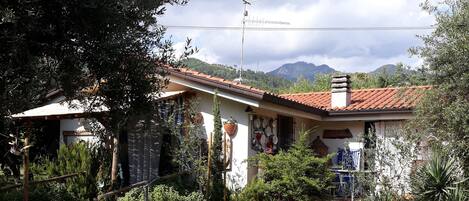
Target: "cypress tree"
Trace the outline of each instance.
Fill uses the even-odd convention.
[[[210,153],[211,160],[210,167],[211,171],[210,176],[210,180],[211,186],[209,194],[209,200],[223,200],[223,178],[222,176],[224,171],[222,157],[222,124],[220,112],[220,104],[217,98],[217,93],[214,94],[213,101],[213,106],[214,126],[212,138],[211,155]]]

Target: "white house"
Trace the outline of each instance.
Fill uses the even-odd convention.
[[[405,121],[413,117],[412,112],[423,91],[431,89],[427,86],[423,86],[403,88],[387,88],[354,90],[350,88],[350,76],[335,76],[332,82],[332,91],[294,94],[274,94],[242,84],[183,68],[178,69],[169,69],[169,84],[164,91],[163,98],[167,101],[183,102],[188,100],[185,96],[197,97],[204,127],[208,138],[213,129],[212,100],[216,90],[220,98],[222,122],[232,118],[237,121],[238,127],[236,135],[231,138],[232,153],[231,158],[231,166],[228,175],[232,182],[233,187],[243,187],[257,175],[257,169],[248,167],[245,161],[250,157],[260,152],[266,152],[274,154],[279,149],[286,149],[298,136],[299,131],[315,128],[311,137],[311,146],[318,154],[337,153],[349,140],[351,148],[361,149],[364,145],[363,136],[370,131],[375,131],[377,137],[389,135]],[[130,176],[130,183],[152,178],[157,176],[161,162],[159,152],[161,140],[148,134],[141,135],[137,132],[129,132],[126,141],[128,145],[128,169]],[[55,119],[60,122],[60,138],[62,142],[67,143],[79,138],[93,138],[91,133],[86,132],[86,122],[80,114],[84,111],[68,111],[66,105],[56,105],[60,98],[42,107],[13,116],[17,118],[30,118]],[[146,153],[138,149],[142,144],[157,151]],[[52,107],[53,103],[57,107],[39,111],[45,107]],[[365,164],[360,162],[358,169],[363,169]]]

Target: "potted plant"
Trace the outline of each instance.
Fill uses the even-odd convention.
[[[238,121],[234,120],[231,116],[230,119],[224,122],[223,126],[225,131],[230,137],[234,137],[236,135],[237,131],[237,122]]]

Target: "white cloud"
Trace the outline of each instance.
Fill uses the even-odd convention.
[[[415,64],[416,58],[407,58],[407,48],[421,44],[415,35],[429,32],[428,31],[340,31],[326,32],[316,31],[302,32],[298,31],[272,32],[250,31],[246,32],[245,59],[248,67],[256,68],[259,62],[259,70],[271,70],[286,62],[293,62],[301,60],[318,64],[325,63],[340,70],[349,71],[368,71],[384,64],[402,62],[409,64]],[[410,0],[300,0],[293,1],[277,0],[257,0],[248,8],[251,19],[259,19],[286,21],[292,23],[288,27],[342,27],[397,26],[424,26],[434,24],[434,19],[419,8],[420,1]],[[185,7],[169,7],[166,15],[161,20],[161,24],[176,25],[231,26],[239,26],[241,21],[243,7],[240,1],[226,1],[193,0]],[[203,60],[230,65],[239,64],[240,59],[241,37],[240,31],[186,30],[167,30],[177,43],[188,37],[192,38],[196,46],[202,50],[195,57]],[[250,26],[272,27],[286,25],[275,25],[255,24]]]

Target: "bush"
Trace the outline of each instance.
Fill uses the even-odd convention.
[[[334,177],[333,173],[329,171],[328,164],[330,156],[323,158],[315,157],[313,153],[308,147],[306,141],[309,132],[303,132],[299,140],[287,152],[281,151],[277,155],[260,154],[250,159],[250,162],[258,162],[257,166],[263,169],[263,173],[246,186],[238,196],[240,200],[301,200],[325,200],[328,194],[327,190],[331,185],[332,180]]]
[[[126,193],[125,194],[123,197],[118,198],[118,201],[142,201],[146,200],[144,198],[143,189],[139,188],[135,188],[130,191]]]
[[[64,185],[56,184],[58,185],[52,185],[44,186],[33,188],[31,188],[29,195],[29,200],[40,201],[60,200],[61,201],[70,201],[75,200],[67,191]],[[4,192],[0,193],[0,201],[23,201],[23,191],[21,190],[16,190],[12,191]]]
[[[197,192],[193,192],[187,195],[188,196],[182,195],[180,195],[179,192],[170,187],[163,185],[158,185],[156,186],[155,186],[151,194],[151,200],[158,201],[200,201],[204,200],[203,195]]]
[[[430,161],[425,165],[418,169],[416,173],[412,178],[412,189],[415,196],[416,200],[432,200],[436,201],[457,200],[467,200],[467,189],[463,188],[465,180],[462,175],[457,173],[462,171],[457,167],[456,162],[450,155],[437,152],[434,152]]]
[[[187,195],[185,195],[181,194],[172,187],[164,185],[158,185],[154,187],[153,188],[152,192],[148,195],[150,196],[150,200],[155,201],[200,201],[204,200],[203,196],[201,193],[197,192],[192,192]],[[124,197],[118,199],[118,201],[144,201],[144,197],[143,190],[141,189],[134,189],[126,193]]]
[[[103,162],[101,160],[97,160],[96,156],[97,150],[93,148],[88,144],[84,142],[81,142],[69,145],[62,145],[57,152],[57,157],[54,161],[47,158],[43,158],[40,163],[32,164],[31,169],[35,179],[44,179],[59,176],[75,173],[80,173],[79,175],[63,180],[63,183],[59,183],[51,182],[61,186],[61,188],[69,194],[76,200],[90,200],[96,197],[98,189],[97,186],[97,178],[99,178],[98,170],[100,169],[98,164]]]

